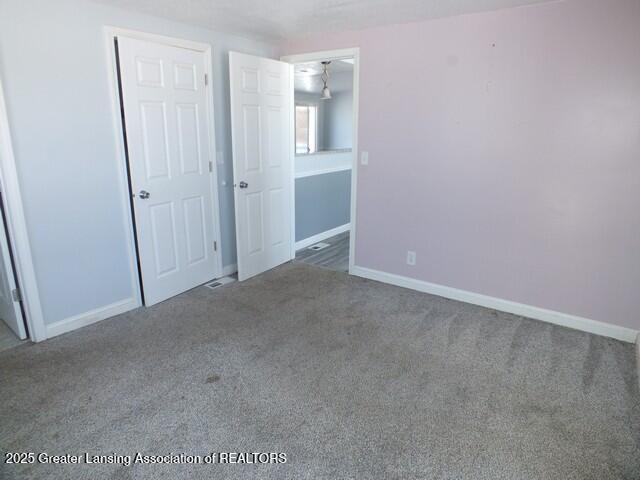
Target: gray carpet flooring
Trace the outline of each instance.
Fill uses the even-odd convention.
[[[281,465],[25,465],[13,466],[0,463],[0,478],[67,479],[251,478],[274,479],[530,479],[595,480],[640,478],[640,400],[633,345],[300,264],[288,264],[251,280],[212,290],[199,288],[148,309],[140,309],[37,345],[22,346],[0,353],[0,450],[60,454],[149,454],[229,452],[286,452],[288,461]]]

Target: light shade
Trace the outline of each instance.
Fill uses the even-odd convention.
[[[323,87],[321,91],[321,100],[331,99],[331,94],[328,85],[329,76],[328,67],[331,62],[329,61],[323,61],[321,63],[323,67],[323,72],[321,76],[323,83]]]
[[[321,99],[324,100],[331,99],[331,93],[328,87],[325,85],[322,90],[321,93]]]

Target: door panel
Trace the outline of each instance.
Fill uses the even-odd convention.
[[[285,223],[291,219],[283,217],[286,212],[286,193],[283,188],[270,189],[269,195],[271,216],[270,217],[270,234],[271,246],[274,247],[280,246],[286,242],[285,232],[287,231]]]
[[[161,58],[146,58],[138,56],[136,59],[137,73],[137,83],[139,86],[154,87],[158,87],[160,88],[164,86],[163,62]]]
[[[249,68],[240,66],[240,69],[242,73],[242,91],[245,93],[259,93],[259,68]],[[229,56],[233,55],[234,57],[241,58],[235,52],[231,52]]]
[[[263,219],[264,213],[262,197],[262,192],[255,192],[245,196],[246,206],[247,232],[247,246],[249,256],[264,252],[264,236]]]
[[[156,262],[156,267],[157,277],[162,276],[175,271],[178,266],[177,253],[175,237],[175,222],[172,203],[165,203],[153,205],[149,208],[149,213],[151,220],[151,232]]]
[[[261,140],[260,107],[256,105],[243,105],[244,123],[243,127],[244,149],[244,166],[245,173],[257,172],[261,172],[262,155],[261,148]]]
[[[180,104],[176,106],[177,111],[178,127],[179,153],[182,175],[192,174],[202,175],[200,144],[199,136],[200,137],[197,105]]]
[[[142,134],[144,141],[144,155],[146,170],[146,176],[147,180],[170,177],[170,168],[168,154],[168,149],[166,109],[164,102],[144,102],[140,104],[142,125]]]
[[[281,108],[273,107],[268,108],[268,123],[270,127],[268,134],[267,150],[268,154],[268,163],[269,167],[276,168],[282,167],[282,162],[284,157],[288,156],[288,153],[280,140],[280,136],[284,125],[282,124],[283,118],[283,113]]]
[[[220,266],[214,247],[215,237],[214,231],[215,214],[209,163],[211,159],[205,79],[205,58],[202,52],[124,37],[118,39],[122,96],[124,111],[140,264],[146,305],[151,305],[199,285],[219,276]]]
[[[186,64],[174,63],[174,80],[176,89],[181,89],[195,91],[197,90],[196,75],[196,70],[195,65],[191,64]]]
[[[205,222],[204,218],[203,197],[195,197],[184,200],[183,204],[185,223],[185,228],[187,244],[187,261],[190,266],[206,259],[206,237],[204,229],[202,228]]]
[[[283,62],[230,52],[230,76],[235,198],[236,229],[239,279],[244,280],[292,259],[292,194],[293,172],[290,155],[291,66]]]

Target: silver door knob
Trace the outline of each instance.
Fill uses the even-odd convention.
[[[142,199],[148,199],[150,197],[150,193],[144,190],[141,190],[139,193],[139,197]]]
[[[239,187],[242,189],[244,189],[248,187],[248,183],[244,181],[242,181],[239,183]]]

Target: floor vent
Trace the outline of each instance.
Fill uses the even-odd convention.
[[[213,290],[225,285],[232,283],[236,281],[236,279],[232,277],[223,277],[207,284],[205,286]]]
[[[326,248],[330,246],[330,244],[329,244],[321,242],[308,247],[308,250],[318,251]]]

